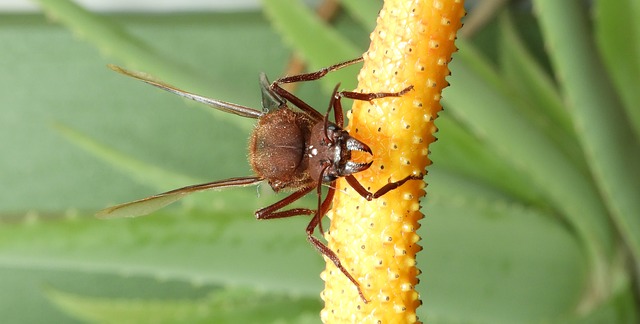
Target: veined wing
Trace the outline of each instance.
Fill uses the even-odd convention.
[[[109,64],[108,67],[113,70],[124,75],[129,76],[167,91],[192,100],[202,103],[219,110],[245,117],[256,119],[260,118],[264,113],[255,109],[240,105],[214,99],[188,92],[158,80],[156,80],[147,74],[139,72],[131,71],[115,65]]]
[[[102,210],[95,214],[97,218],[112,218],[135,217],[149,214],[170,204],[192,193],[214,189],[220,189],[230,187],[240,187],[258,184],[264,178],[255,177],[244,177],[234,178],[212,182],[184,187],[138,200],[110,207]]]

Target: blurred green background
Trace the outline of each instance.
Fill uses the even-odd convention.
[[[319,322],[322,259],[305,240],[305,218],[258,222],[252,212],[278,199],[266,186],[202,193],[148,217],[105,221],[92,218],[96,210],[185,185],[251,174],[246,159],[246,142],[254,121],[209,109],[112,72],[105,64],[113,63],[152,74],[184,89],[246,106],[259,107],[258,73],[264,71],[273,79],[283,74],[294,51],[314,69],[358,56],[365,51],[380,1],[345,0],[329,25],[314,17],[313,5],[284,0],[264,0],[259,8],[241,11],[170,11],[162,13],[91,13],[64,1],[38,1],[47,14],[2,12],[0,20],[0,320],[4,323],[130,322],[311,323]],[[419,309],[420,319],[434,323],[500,323],[551,322],[634,323],[638,321],[637,270],[640,242],[639,136],[640,6],[635,0],[580,2],[582,1],[468,1],[469,11],[452,65],[451,86],[444,91],[445,110],[437,121],[439,141],[433,145],[423,212],[420,292],[425,305]],[[322,111],[328,104],[328,91],[338,81],[347,89],[355,86],[356,66],[316,84],[301,84],[296,93]],[[312,198],[299,204],[313,205]]]

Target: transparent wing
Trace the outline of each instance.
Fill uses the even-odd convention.
[[[149,214],[170,204],[188,195],[196,192],[214,189],[220,189],[230,187],[239,187],[259,184],[263,179],[259,177],[240,177],[207,183],[189,186],[173,190],[163,193],[138,200],[118,205],[104,209],[95,214],[97,218],[112,218],[135,217]]]
[[[263,111],[270,112],[282,108],[286,106],[286,100],[276,93],[270,89],[270,82],[269,82],[265,73],[260,73],[259,79],[262,96],[262,103]]]
[[[130,71],[115,65],[109,64],[108,67],[113,70],[124,75],[129,76],[167,91],[192,100],[208,105],[213,108],[221,110],[225,112],[235,114],[244,117],[256,119],[260,118],[264,113],[252,108],[209,98],[195,94],[182,90],[158,80],[155,80],[150,76],[144,73]]]

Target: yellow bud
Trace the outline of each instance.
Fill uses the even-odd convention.
[[[400,97],[379,99],[370,102],[355,101],[347,129],[352,135],[370,146],[374,155],[372,167],[355,175],[359,182],[369,191],[374,192],[389,182],[400,180],[411,174],[425,174],[425,167],[431,163],[428,157],[428,145],[436,139],[433,134],[437,129],[433,122],[441,108],[440,101],[442,89],[448,85],[445,77],[449,75],[447,64],[456,48],[454,42],[464,12],[462,0],[386,0],[378,18],[377,26],[371,35],[371,45],[364,57],[364,65],[358,77],[359,83],[356,91],[369,92],[398,92],[412,85],[414,89]],[[325,235],[329,247],[337,254],[343,265],[356,279],[369,302],[365,303],[359,296],[356,288],[329,259],[322,277],[326,284],[321,296],[326,303],[320,318],[326,323],[417,323],[416,309],[421,303],[416,288],[420,271],[416,266],[416,253],[423,248],[417,242],[421,239],[416,233],[421,217],[419,199],[425,194],[423,181],[413,180],[369,203],[343,180],[339,179],[332,209],[328,214],[331,219],[331,228]]]

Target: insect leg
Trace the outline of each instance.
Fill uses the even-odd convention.
[[[261,220],[266,219],[283,218],[295,216],[300,215],[312,215],[317,212],[314,210],[303,208],[294,208],[289,210],[277,212],[280,209],[296,201],[310,192],[315,188],[313,187],[309,187],[307,188],[303,188],[295,192],[281,200],[269,206],[263,208],[255,212],[256,218]]]
[[[334,114],[334,119],[336,123],[339,127],[344,127],[344,122],[343,111],[341,102],[342,92],[337,92],[338,86],[336,86],[332,95],[331,105],[329,106],[333,106]],[[328,110],[327,115],[329,112]]]
[[[359,57],[354,59],[326,67],[323,68],[314,72],[305,73],[281,78],[272,83],[272,86],[275,85],[279,87],[280,84],[318,80],[330,72],[335,71],[353,64],[355,64],[363,61],[363,57]]]
[[[284,98],[308,114],[316,121],[322,121],[323,116],[309,105],[293,94],[280,86],[282,84],[318,80],[328,73],[350,65],[364,61],[362,57],[357,57],[359,58],[329,66],[314,72],[307,73],[291,76],[281,78],[271,83],[269,89],[281,97]]]
[[[398,97],[403,95],[407,92],[414,88],[412,85],[399,92],[387,92],[369,93],[365,93],[346,91],[337,91],[338,85],[334,89],[331,101],[330,108],[327,112],[333,107],[334,113],[334,119],[337,125],[344,128],[344,122],[343,111],[341,102],[341,98],[345,97],[350,99],[366,101],[371,101],[375,99],[383,98],[388,97]],[[325,117],[325,124],[326,122],[326,115]]]
[[[411,85],[398,92],[380,92],[366,93],[346,91],[341,91],[335,94],[341,97],[344,97],[356,100],[367,101],[371,101],[375,99],[383,98],[388,97],[399,97],[405,94],[412,89],[413,89],[413,85]]]
[[[421,180],[424,176],[421,174],[417,175],[410,175],[398,181],[394,182],[390,182],[385,185],[373,193],[364,188],[360,183],[353,175],[349,175],[345,177],[350,186],[364,198],[370,201],[379,197],[399,187],[409,180]]]
[[[331,204],[335,191],[334,182],[330,188],[326,198],[321,200],[321,183],[316,187],[319,197],[317,210],[313,210],[302,208],[296,208],[279,212],[275,212],[279,209],[299,199],[310,192],[314,187],[300,189],[287,197],[271,205],[261,209],[256,212],[257,219],[269,219],[290,217],[300,215],[314,215],[306,229],[307,237],[308,241],[322,254],[332,261],[356,287],[363,301],[367,302],[358,282],[353,277],[344,267],[335,253],[323,243],[313,236],[316,227],[321,227],[320,222],[323,216],[328,210]]]
[[[316,213],[306,228],[307,236],[308,241],[323,255],[330,259],[334,264],[355,286],[362,300],[366,303],[368,303],[368,301],[365,297],[358,282],[342,264],[338,256],[327,246],[313,235],[316,227],[320,227],[322,233],[321,222],[322,216],[328,211],[335,193],[335,180],[331,185],[327,196],[321,204],[321,198],[321,184],[318,184],[317,190],[319,198],[318,201],[319,207]]]
[[[358,293],[363,301],[368,304],[368,301],[364,295],[360,286],[358,282],[348,271],[341,263],[341,262],[337,255],[329,248],[323,243],[309,233],[309,230],[307,230],[309,242],[322,254],[331,260],[334,264],[354,285],[358,291]]]

